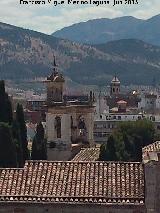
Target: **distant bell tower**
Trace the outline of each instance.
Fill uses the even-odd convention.
[[[53,71],[51,75],[47,77],[47,82],[46,80],[47,88],[47,105],[52,105],[56,103],[63,102],[63,95],[64,85],[65,81],[63,75],[58,72],[58,67],[56,63],[55,56],[54,58],[54,62]]]
[[[120,93],[120,82],[116,75],[115,75],[111,82],[110,87],[110,93],[111,97],[113,95],[119,95]]]

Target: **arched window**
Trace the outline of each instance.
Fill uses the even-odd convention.
[[[58,115],[55,119],[55,126],[57,138],[61,138],[61,119]]]
[[[70,119],[71,117],[71,128],[73,128],[73,117],[71,115]]]
[[[84,119],[84,117],[83,116],[79,116],[78,123],[78,129],[82,129],[86,130],[86,125]]]

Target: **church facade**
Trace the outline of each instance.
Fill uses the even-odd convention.
[[[65,82],[63,75],[59,73],[56,63],[54,61],[54,68],[53,73],[49,76],[45,82],[47,86],[47,99],[46,104],[47,102],[46,125],[46,133],[48,144],[47,142],[48,152],[48,160],[67,160],[71,159],[72,153],[72,144],[76,143],[85,145],[89,147],[93,147],[94,145],[93,135],[94,119],[93,93],[92,92],[86,97],[74,97],[68,96],[64,94]]]

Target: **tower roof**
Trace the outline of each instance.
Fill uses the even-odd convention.
[[[47,81],[58,82],[64,82],[65,80],[62,74],[61,74],[57,72],[53,72],[50,76],[47,77]]]
[[[127,102],[123,100],[121,100],[116,103],[118,104],[127,104]]]
[[[116,75],[115,75],[111,82],[111,84],[116,84],[114,83],[119,84],[120,84],[120,82]]]
[[[47,78],[48,81],[60,82],[64,82],[65,81],[63,75],[62,74],[58,72],[58,65],[57,65],[55,56],[54,55],[53,69],[52,74],[49,76]]]

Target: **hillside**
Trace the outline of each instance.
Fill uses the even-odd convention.
[[[18,80],[47,76],[51,71],[53,63],[53,55],[56,55],[57,61],[63,73],[73,81],[83,84],[93,84],[104,85],[108,84],[116,72],[123,84],[151,84],[153,77],[160,79],[160,47],[154,46],[141,41],[132,39],[130,40],[123,40],[111,42],[101,45],[89,46],[80,44],[66,40],[55,38],[55,37],[32,31],[1,23],[0,24],[0,78],[7,79]],[[156,83],[160,83],[159,79]]]
[[[105,43],[109,41],[124,39],[138,39],[156,45],[160,45],[160,33],[159,29],[160,25],[160,15],[157,15],[147,20],[143,20],[128,16],[118,18],[110,19],[105,18],[99,19],[90,20],[86,22],[82,22],[62,29],[53,33],[54,36],[60,38],[66,39],[77,42],[88,44],[96,44]]]

